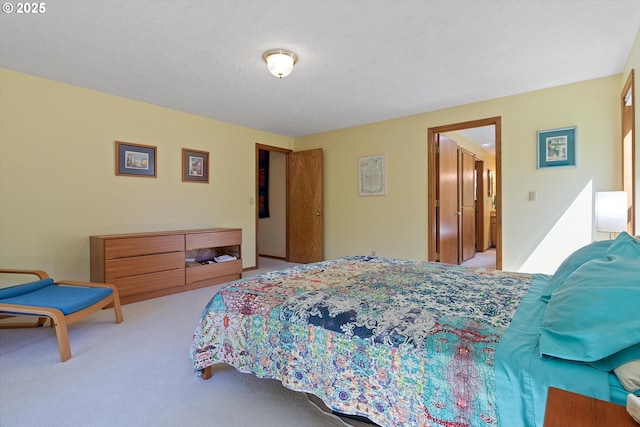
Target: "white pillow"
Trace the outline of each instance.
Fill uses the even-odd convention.
[[[626,390],[632,393],[640,390],[640,359],[636,360],[633,360],[622,365],[614,369],[614,371],[620,382]]]

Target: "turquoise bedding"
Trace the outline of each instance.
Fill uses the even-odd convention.
[[[543,425],[547,390],[551,386],[571,391],[610,402],[610,378],[612,374],[598,370],[584,363],[566,361],[554,358],[541,358],[539,347],[539,330],[547,304],[540,298],[549,279],[549,275],[535,274],[528,293],[521,302],[509,327],[497,347],[495,361],[496,391],[499,411],[500,425],[512,427],[538,427]],[[620,399],[622,392],[615,396]]]

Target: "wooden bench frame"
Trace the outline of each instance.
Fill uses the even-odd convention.
[[[71,352],[68,334],[68,325],[88,316],[101,309],[112,306],[115,313],[116,323],[121,323],[123,318],[118,291],[115,286],[109,284],[66,280],[57,282],[53,285],[89,287],[108,288],[112,290],[111,294],[96,303],[78,311],[65,315],[59,309],[47,307],[19,305],[0,303],[0,318],[15,317],[23,315],[39,317],[35,323],[8,323],[0,325],[2,329],[36,327],[44,325],[47,319],[51,319],[51,326],[55,328],[61,363],[71,358]],[[34,275],[41,279],[46,279],[50,276],[42,270],[0,269],[0,274],[13,274]]]

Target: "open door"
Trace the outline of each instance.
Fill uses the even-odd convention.
[[[322,149],[309,150],[289,153],[288,158],[288,200],[287,204],[288,222],[288,261],[296,263],[310,263],[324,260],[323,227],[323,156]]]
[[[436,209],[437,221],[436,246],[437,260],[444,263],[459,264],[459,248],[460,212],[458,208],[458,147],[455,141],[443,135],[437,135],[438,141],[437,182]]]
[[[460,204],[459,211],[461,214],[461,229],[460,233],[461,249],[460,263],[468,260],[474,257],[476,252],[475,225],[476,208],[475,205],[475,155],[467,150],[460,149],[460,171],[459,175],[460,183]]]

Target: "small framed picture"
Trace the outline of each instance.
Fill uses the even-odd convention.
[[[360,157],[358,166],[359,188],[359,196],[377,196],[386,194],[385,169],[385,155],[375,155],[377,156]]]
[[[563,167],[572,166],[576,166],[576,127],[565,128],[541,131],[537,131],[537,168]]]
[[[495,194],[495,176],[494,172],[490,169],[488,169],[488,197],[493,197]]]
[[[147,177],[151,177],[156,178],[156,159],[157,147],[116,141],[116,175]]]
[[[209,183],[209,152],[182,148],[182,182],[194,182]]]

